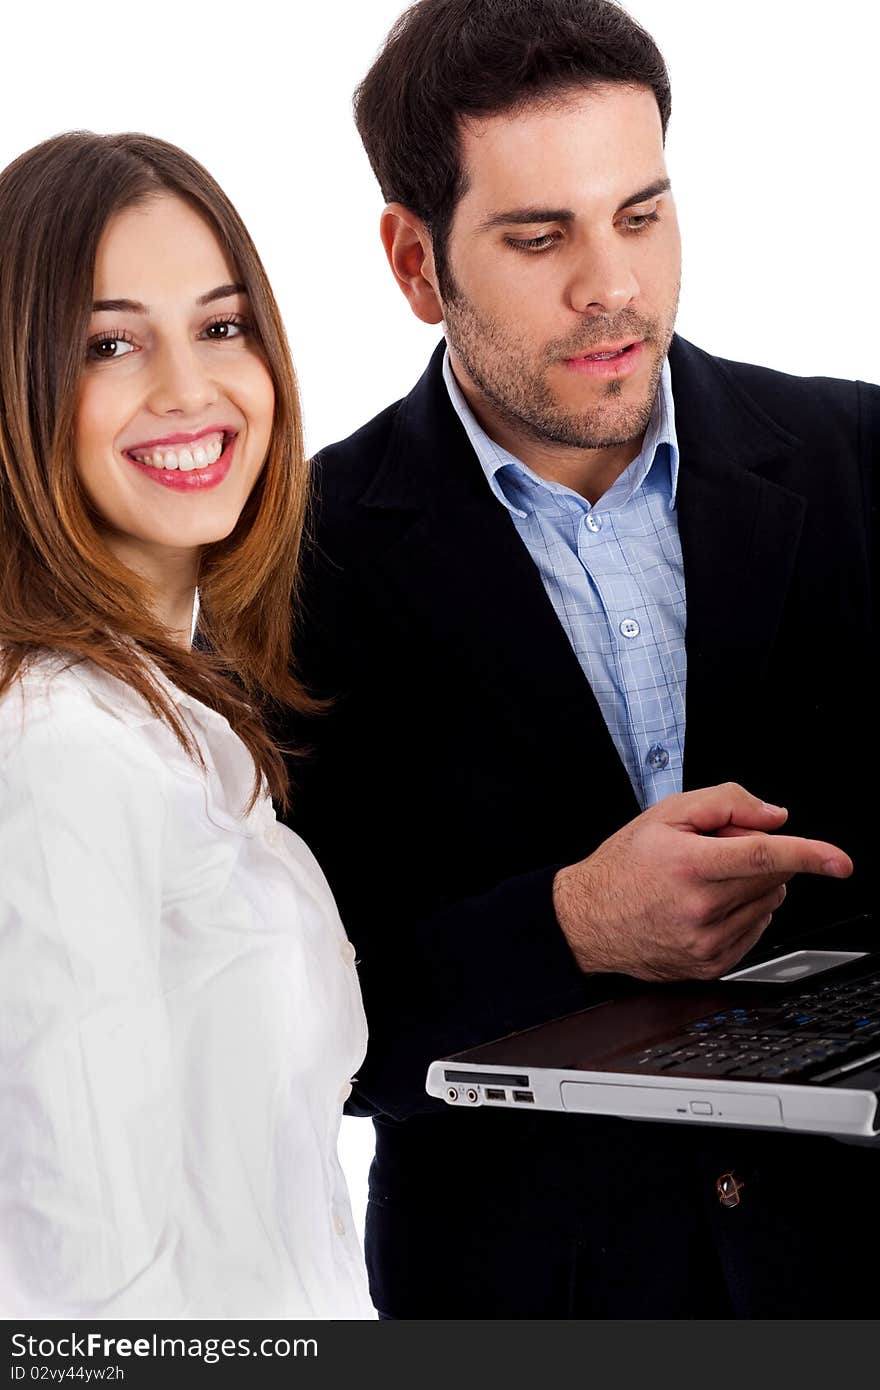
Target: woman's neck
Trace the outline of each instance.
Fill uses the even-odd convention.
[[[191,648],[194,607],[201,551],[197,548],[150,547],[125,537],[107,537],[107,541],[116,556],[122,563],[150,585],[153,596],[153,613],[168,631],[172,639],[187,650]]]

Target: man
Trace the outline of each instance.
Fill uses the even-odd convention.
[[[652,40],[617,7],[601,0],[422,0],[403,15],[356,96],[357,124],[386,199],[381,238],[396,281],[419,319],[444,325],[445,339],[413,393],[319,458],[313,555],[305,595],[302,671],[333,706],[307,733],[314,757],[297,772],[296,823],[324,865],[357,950],[372,1039],[354,1098],[377,1122],[366,1244],[375,1303],[386,1317],[765,1317],[865,1315],[874,1297],[857,1272],[856,1248],[877,1232],[877,1155],[829,1140],[548,1114],[449,1110],[423,1093],[430,1060],[584,1006],[629,978],[660,981],[721,976],[771,930],[783,935],[863,907],[870,857],[861,801],[866,770],[867,470],[877,443],[878,391],[846,382],[806,381],[713,358],[675,336],[680,240],[662,145],[671,102],[665,66]]]

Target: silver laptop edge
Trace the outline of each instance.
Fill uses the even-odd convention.
[[[637,1119],[751,1127],[880,1141],[880,1107],[874,1091],[843,1088],[727,1080],[721,1086],[709,1079],[653,1076],[648,1086],[644,1076],[602,1072],[575,1071],[529,1065],[519,1068],[440,1060],[430,1065],[426,1085],[429,1094],[452,1105],[473,1108],[481,1106],[526,1108]],[[871,1059],[861,1058],[860,1067]]]

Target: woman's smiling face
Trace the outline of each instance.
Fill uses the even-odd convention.
[[[104,538],[125,564],[147,575],[160,575],[164,554],[194,552],[231,534],[262,468],[270,445],[274,405],[273,381],[251,329],[249,301],[211,226],[189,204],[172,194],[160,194],[111,218],[99,244],[94,273],[94,307],[87,336],[76,420],[76,468],[88,497],[101,518]]]

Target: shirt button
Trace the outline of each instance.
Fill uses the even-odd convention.
[[[646,758],[646,764],[653,771],[661,771],[666,769],[669,763],[669,754],[665,747],[659,743],[651,746],[648,751]]]
[[[635,619],[627,618],[620,622],[619,626],[619,630],[624,637],[630,639],[637,637],[640,633],[640,625]]]
[[[585,517],[585,523],[588,529],[594,534],[599,532],[602,527],[602,522],[601,517],[591,512]]]
[[[746,1184],[742,1180],[735,1172],[729,1171],[719,1176],[715,1183],[717,1197],[722,1206],[729,1209],[739,1206],[742,1200],[740,1194]]]
[[[346,941],[340,946],[340,952],[343,959],[347,964],[353,964],[356,959],[356,949],[352,942]]]
[[[352,1086],[350,1082],[346,1082],[341,1088],[339,1094],[339,1101],[343,1103],[348,1100],[352,1093]]]
[[[341,1237],[345,1235],[346,1231],[345,1225],[341,1217],[337,1215],[334,1217],[333,1224],[336,1234]]]
[[[268,844],[273,848],[279,848],[282,842],[283,837],[280,827],[274,823],[267,833],[266,838]]]

